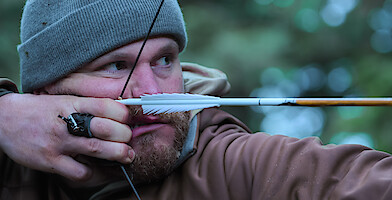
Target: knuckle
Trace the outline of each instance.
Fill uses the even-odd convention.
[[[54,124],[51,128],[51,133],[53,137],[59,138],[63,138],[70,135],[69,134],[69,133],[67,129],[67,126],[61,123],[54,123]]]
[[[104,109],[109,113],[113,113],[114,110],[115,112],[115,120],[122,122],[126,122],[128,119],[128,110],[127,106],[124,105],[120,103],[116,102],[111,99],[105,99],[107,103],[107,107]]]
[[[92,139],[88,140],[88,142],[87,147],[89,152],[94,154],[101,153],[102,151],[102,145],[100,141],[96,139]]]
[[[132,136],[132,131],[129,126],[126,126],[125,129],[126,131],[123,132],[127,134],[124,134],[124,140],[125,142],[129,142],[131,140]]]
[[[102,99],[97,99],[96,105],[95,103],[97,109],[97,113],[101,116],[105,115],[105,113],[107,113],[111,108],[111,102],[112,100],[104,98]]]
[[[116,151],[116,155],[113,156],[115,156],[114,159],[119,160],[123,160],[127,159],[128,155],[128,149],[127,145],[123,144],[121,144],[119,149],[118,147],[118,151]]]
[[[46,157],[42,160],[40,160],[41,164],[48,169],[49,172],[53,173],[57,173],[58,170],[56,164],[56,160],[51,158]]]
[[[118,110],[120,111],[118,112],[121,120],[121,122],[125,122],[127,121],[129,116],[129,112],[126,106],[119,103],[117,104],[119,105],[123,108]]]
[[[51,146],[53,145],[48,144],[46,145],[41,145],[37,146],[39,153],[39,154],[43,156],[49,165],[51,165],[51,166],[55,164],[57,156],[59,155],[58,150],[55,148]]]
[[[83,104],[82,101],[77,99],[73,97],[65,97],[68,99],[66,99],[69,105],[68,107],[72,108],[74,112],[79,112],[80,110],[81,104]],[[70,112],[69,114],[71,114]]]

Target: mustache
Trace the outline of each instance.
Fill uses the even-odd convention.
[[[180,118],[180,119],[189,118],[190,114],[190,110],[186,112],[169,113],[153,114],[154,116],[158,116],[160,119],[174,123]],[[128,106],[130,118],[141,118],[144,116],[146,116],[146,114],[143,114],[143,110],[141,106],[137,105],[133,105],[135,106]]]
[[[135,117],[143,115],[143,110],[141,106],[136,106],[136,105],[134,106],[128,106],[130,116],[133,117]]]

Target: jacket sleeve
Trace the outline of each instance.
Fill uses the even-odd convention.
[[[279,135],[273,136],[263,133],[256,133],[252,134],[247,131],[242,123],[221,112],[217,114],[206,110],[200,115],[205,118],[201,123],[209,126],[201,126],[202,133],[198,145],[198,149],[192,164],[198,167],[193,170],[209,178],[201,185],[205,185],[204,190],[208,190],[210,195],[219,198],[224,194],[223,199],[310,199],[392,199],[392,158],[388,153],[377,151],[361,145],[323,145],[317,137],[298,139]]]
[[[318,138],[308,138],[300,140],[283,136],[269,136],[262,133],[258,133],[250,136],[244,149],[244,161],[250,164],[249,169],[254,172],[254,180],[252,190],[252,199],[259,199],[262,197],[269,197],[272,199],[392,199],[392,159],[389,154],[358,145],[331,145],[323,146]],[[258,163],[253,168],[251,163]],[[256,150],[257,153],[251,153]]]

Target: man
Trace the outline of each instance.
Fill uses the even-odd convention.
[[[378,152],[358,145],[322,146],[315,137],[301,140],[280,136],[270,136],[262,133],[252,134],[246,126],[231,115],[213,108],[198,112],[163,115],[143,115],[138,107],[127,107],[114,101],[119,95],[136,59],[149,25],[145,21],[151,21],[160,2],[156,1],[99,0],[91,1],[55,1],[31,0],[26,3],[21,28],[21,44],[18,48],[21,61],[23,91],[36,94],[6,94],[0,98],[1,113],[0,144],[3,153],[1,163],[2,199],[128,199],[134,197],[131,189],[120,170],[119,163],[126,166],[142,199],[378,199],[391,197],[392,161],[389,154]],[[206,76],[220,73],[193,65],[181,65],[177,56],[186,45],[186,35],[181,12],[176,1],[166,0],[148,41],[135,67],[123,98],[137,98],[144,94],[193,92],[217,95],[225,92],[228,86],[224,79],[205,79],[197,73]],[[57,116],[67,116],[73,113],[88,113],[94,116],[89,126],[94,138],[74,136],[67,129],[67,122]],[[3,79],[3,87],[15,91],[14,85]],[[36,124],[23,124],[31,119],[37,120]],[[39,107],[19,107],[25,104]],[[20,119],[20,126],[12,126]],[[30,101],[21,103],[22,98]],[[29,108],[33,111],[24,115]]]

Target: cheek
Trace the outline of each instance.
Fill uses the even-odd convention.
[[[83,96],[88,97],[97,97],[117,99],[121,92],[122,88],[121,84],[124,84],[124,82],[120,80],[115,79],[111,79],[91,77],[77,76],[72,76],[74,77],[67,78],[60,81],[51,86],[48,91],[51,94],[71,94]]]
[[[117,99],[121,93],[121,91],[123,86],[119,83],[112,81],[96,82],[90,81],[86,81],[86,82],[83,87],[86,88],[81,92],[83,92],[83,96],[96,97],[109,98],[113,99]]]
[[[169,79],[161,80],[162,81],[158,84],[161,85],[163,92],[168,93],[183,93],[184,91],[184,84],[182,75],[182,71],[178,72],[177,72],[172,76]]]
[[[172,126],[168,125],[167,125],[163,127],[162,127],[157,134],[157,142],[163,145],[172,146],[174,144],[175,136],[175,130]]]

